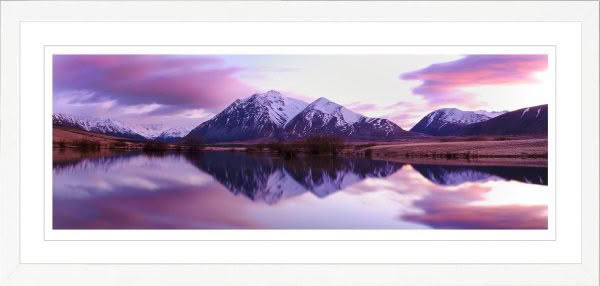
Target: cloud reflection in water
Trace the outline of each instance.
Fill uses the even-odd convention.
[[[53,221],[55,229],[203,229],[218,228],[241,229],[249,228],[268,229],[388,229],[411,228],[490,229],[532,229],[547,228],[547,168],[473,167],[458,167],[434,165],[414,165],[361,158],[305,158],[286,160],[275,156],[220,152],[184,154],[151,155],[140,153],[106,154],[77,156],[56,151],[55,155],[53,183]]]

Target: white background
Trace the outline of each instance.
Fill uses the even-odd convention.
[[[494,53],[538,53],[542,51],[549,54],[549,71],[554,69],[554,47],[566,52],[556,53],[557,77],[557,109],[550,102],[550,119],[556,109],[558,137],[553,141],[554,121],[549,119],[549,141],[566,150],[580,144],[580,118],[568,114],[580,114],[580,98],[559,95],[577,92],[580,66],[578,60],[580,47],[577,40],[580,25],[573,23],[532,23],[524,24],[488,23],[475,26],[467,23],[280,23],[276,25],[263,23],[21,23],[22,128],[29,131],[21,134],[23,145],[21,172],[34,180],[22,180],[21,204],[23,245],[21,254],[22,260],[34,262],[104,262],[103,257],[121,257],[121,262],[272,262],[276,263],[311,262],[347,263],[358,262],[534,262],[579,261],[580,253],[576,250],[580,241],[580,214],[567,210],[579,208],[580,194],[569,189],[579,190],[580,156],[563,152],[553,159],[554,144],[549,144],[549,190],[554,191],[554,160],[559,161],[555,213],[553,202],[549,206],[549,230],[244,230],[86,230],[68,231],[51,229],[51,221],[47,219],[44,233],[44,218],[51,216],[51,96],[51,82],[49,60],[55,45],[64,45],[75,51],[74,45],[128,45],[133,34],[138,44],[153,45],[271,45],[260,50],[271,52],[337,53],[390,53],[394,51],[400,54],[421,53],[441,54]],[[173,47],[145,48],[150,51],[161,53],[186,49]],[[412,45],[419,43],[441,47],[380,47],[376,45]],[[528,43],[534,30],[538,39],[535,47],[514,47]],[[305,47],[287,48],[283,45],[337,45],[333,48]],[[181,242],[177,244],[156,239],[207,240]],[[104,239],[140,240],[156,240],[151,242],[127,241],[99,241]],[[93,240],[88,242],[50,241],[58,239]],[[562,226],[555,237],[554,213],[558,214],[555,223]],[[507,239],[532,240],[547,239],[552,241],[498,241]],[[389,37],[398,31],[405,31],[402,37]],[[344,45],[374,45],[370,47],[348,47]],[[422,241],[443,239],[468,241]],[[203,50],[213,51],[219,47],[210,47]],[[472,47],[456,46],[464,42]],[[372,240],[412,240],[408,241],[376,241]],[[501,45],[505,47],[489,47],[485,45]],[[334,240],[354,240],[342,243]],[[45,190],[45,209],[43,193],[38,190]],[[116,48],[104,47],[107,52]],[[199,33],[203,37],[189,37]],[[195,48],[199,53],[204,48]],[[496,240],[487,242],[475,240]]]
[[[246,285],[250,284],[273,285],[459,285],[598,285],[598,231],[599,227],[598,180],[598,111],[599,95],[598,78],[598,2],[584,1],[529,1],[474,1],[452,2],[441,1],[399,2],[319,2],[174,2],[139,1],[83,2],[2,2],[1,9],[0,125],[0,205],[0,285]],[[108,265],[82,264],[27,264],[21,258],[20,205],[21,182],[28,179],[26,174],[20,175],[20,153],[29,151],[21,148],[21,141],[20,106],[23,96],[20,89],[20,24],[24,21],[241,21],[469,21],[473,27],[488,21],[569,22],[581,24],[581,47],[582,55],[581,93],[569,92],[569,97],[582,97],[582,139],[581,149],[568,150],[572,153],[581,151],[587,155],[582,158],[582,198],[581,209],[568,209],[573,213],[582,213],[581,263],[531,264],[516,263],[512,264],[364,264],[292,264],[240,264],[195,264],[179,265],[157,264],[119,264],[120,257],[107,253],[103,261],[110,261]],[[518,36],[512,41],[508,35],[496,32],[497,41],[487,38],[495,44],[505,45],[514,42],[538,44],[537,31],[530,31],[528,36]],[[123,44],[152,44],[152,38],[141,38],[131,35]],[[486,256],[488,252],[473,247],[460,255]],[[478,38],[461,37],[461,45],[475,44]],[[433,37],[425,42],[444,45],[454,41],[448,38],[438,42]],[[566,42],[579,43],[577,36],[562,38]],[[550,37],[547,42],[557,42]],[[395,34],[403,35],[405,30]]]

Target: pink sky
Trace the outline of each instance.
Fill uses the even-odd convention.
[[[210,118],[237,99],[268,90],[277,90],[285,95],[309,102],[320,97],[325,97],[366,116],[388,118],[407,130],[429,112],[441,107],[456,107],[465,110],[483,109],[491,111],[512,110],[528,106],[549,103],[551,95],[549,91],[552,85],[547,73],[548,63],[546,55],[345,55],[223,55],[213,56],[191,55],[54,55],[53,60],[53,95],[54,111],[89,117],[109,117],[135,123],[161,123],[174,126],[195,126]]]

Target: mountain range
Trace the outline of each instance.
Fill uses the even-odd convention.
[[[200,137],[207,143],[212,143],[251,140],[256,139],[301,139],[313,136],[338,136],[346,139],[386,141],[409,137],[422,137],[422,134],[406,131],[394,123],[386,119],[366,117],[351,111],[345,107],[322,97],[309,104],[295,99],[283,96],[277,90],[255,94],[245,99],[236,101],[213,118],[201,124],[190,132],[186,137]]]
[[[346,108],[325,98],[321,97],[310,104],[303,110],[289,121],[284,127],[283,131],[285,138],[300,139],[317,135],[335,136],[358,140],[390,140],[408,137],[418,137],[419,134],[406,131],[394,123],[386,119],[376,118],[369,118],[353,112]]]
[[[461,136],[480,135],[548,135],[548,105],[540,105],[538,106],[528,107],[509,112],[503,114],[485,121],[475,123],[466,126],[457,132],[457,135]]]
[[[138,140],[155,140],[171,143],[187,138],[199,137],[206,143],[214,143],[269,140],[294,140],[303,139],[313,136],[337,136],[348,140],[367,141],[390,141],[399,139],[432,136],[512,135],[547,135],[548,106],[544,105],[529,107],[509,112],[505,111],[491,112],[482,110],[466,111],[454,108],[445,108],[436,110],[426,115],[408,132],[388,119],[367,117],[352,111],[341,105],[322,97],[310,103],[284,96],[276,91],[272,90],[265,93],[257,93],[245,99],[238,99],[215,116],[192,129],[183,127],[179,128],[166,128],[161,124],[143,125],[129,125],[119,121],[110,119],[86,119],[59,113],[53,115],[53,126],[72,128],[114,136]]]
[[[486,121],[492,118],[488,115],[471,111],[464,111],[454,108],[442,108],[444,109],[439,109],[430,113],[420,120],[410,131],[418,132],[434,136],[444,136],[455,135],[458,130],[470,124]]]
[[[302,101],[282,96],[277,91],[270,91],[262,94],[255,94],[247,98],[237,100],[211,119],[201,124],[192,130],[187,136],[190,137],[201,137],[204,142],[209,143],[240,141],[267,138],[282,138],[283,134],[283,129],[286,123],[306,108],[308,104]]]
[[[446,108],[437,110],[430,113],[418,122],[411,130],[412,131],[434,136],[463,136],[486,135],[547,135],[548,123],[548,105],[540,105],[520,109],[509,112],[496,112],[464,111],[454,108]]]
[[[52,115],[53,122],[53,126],[77,129],[112,136],[136,140],[157,140],[163,142],[171,143],[181,140],[184,136],[188,134],[191,129],[186,127],[174,128],[167,128],[160,124],[138,125],[130,125],[120,121],[106,118],[96,118],[90,119],[59,113]]]

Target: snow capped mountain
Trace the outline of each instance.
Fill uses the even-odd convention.
[[[478,111],[474,111],[474,113],[487,116],[488,117],[493,118],[508,112],[509,111],[493,111],[477,110]]]
[[[446,108],[433,111],[420,120],[409,132],[387,119],[367,117],[352,111],[341,105],[322,97],[309,104],[296,99],[283,96],[278,91],[269,91],[265,93],[258,93],[244,99],[238,99],[214,117],[194,128],[180,127],[172,127],[168,128],[161,124],[147,124],[129,125],[120,121],[111,119],[88,119],[60,113],[53,114],[53,126],[78,129],[113,136],[139,140],[156,140],[169,143],[177,142],[185,137],[201,137],[205,143],[212,143],[261,140],[305,139],[311,136],[334,136],[352,140],[384,141],[428,135],[439,136],[506,135],[547,135],[547,105],[534,106],[509,112],[465,111],[454,108]]]
[[[191,130],[191,128],[183,127],[179,127],[181,128],[170,128],[161,132],[155,139],[162,142],[171,143],[178,141],[187,135]]]
[[[182,127],[180,128],[170,128],[164,131],[158,136],[157,135],[158,138],[175,137],[181,138],[188,134],[191,129],[189,128]]]
[[[450,108],[440,109],[430,113],[418,122],[410,131],[419,132],[435,136],[462,136],[485,135],[542,135],[547,134],[547,105],[540,105],[508,112],[461,111],[455,108]]]
[[[84,128],[82,123],[80,119],[66,114],[58,113],[56,113],[52,115],[53,123],[53,125],[60,125],[60,126],[73,128],[82,129]]]
[[[302,111],[307,105],[305,102],[295,99],[283,96],[277,91],[272,90],[262,94],[256,94],[249,98],[241,102],[241,106],[247,106],[256,102],[266,107],[271,121],[276,122],[281,126],[285,125],[288,121]]]
[[[237,100],[221,112],[211,119],[201,124],[192,130],[188,135],[189,137],[197,136],[201,137],[205,142],[210,143],[238,141],[265,138],[280,138],[283,127],[287,122],[307,106],[305,102],[287,97],[283,96],[278,91],[271,91],[261,94],[255,94],[247,98]]]
[[[489,117],[485,115],[479,114],[475,112],[469,111],[463,111],[456,108],[444,108],[435,111],[426,116],[429,124],[435,120],[438,120],[443,122],[452,123],[469,124],[484,121],[489,119]]]
[[[366,117],[351,111],[340,105],[325,98],[319,98],[309,105],[301,112],[289,121],[285,126],[284,133],[287,138],[294,138],[298,139],[318,135],[337,136],[346,138],[370,140],[388,140],[412,136],[416,135],[406,131],[387,119],[373,118]]]
[[[416,124],[410,131],[436,136],[443,136],[454,135],[456,131],[465,126],[471,124],[489,120],[491,117],[471,111],[464,111],[454,108],[443,108],[432,112],[427,115]]]
[[[166,128],[161,124],[147,124],[129,125],[123,122],[116,120],[104,118],[96,118],[90,119],[61,113],[57,113],[52,116],[54,126],[58,126],[77,129],[118,137],[141,140],[158,140],[164,142],[174,142],[182,138],[189,133],[190,129],[186,127],[172,128]]]
[[[359,121],[365,117],[351,111],[344,107],[325,98],[321,97],[312,103],[307,107],[308,111],[306,115],[309,119],[316,114],[321,113],[325,115],[324,119],[326,123],[335,118],[336,120],[336,125],[347,125],[359,122]]]
[[[131,127],[135,132],[139,134],[148,139],[154,139],[158,137],[164,132],[166,128],[161,124],[139,124]]]
[[[349,139],[370,140],[389,140],[412,136],[423,136],[406,131],[387,119],[365,117],[325,98],[320,98],[309,104],[287,97],[282,96],[279,92],[270,91],[266,93],[253,95],[249,98],[237,100],[213,118],[201,124],[190,132],[188,136],[198,136],[208,143],[240,141],[259,139],[300,139],[315,135],[324,136],[337,136]]]
[[[56,126],[79,129],[91,132],[103,134],[111,136],[142,140],[147,138],[139,134],[122,122],[110,119],[88,119],[80,118],[75,116],[58,113],[53,115],[53,125]]]

